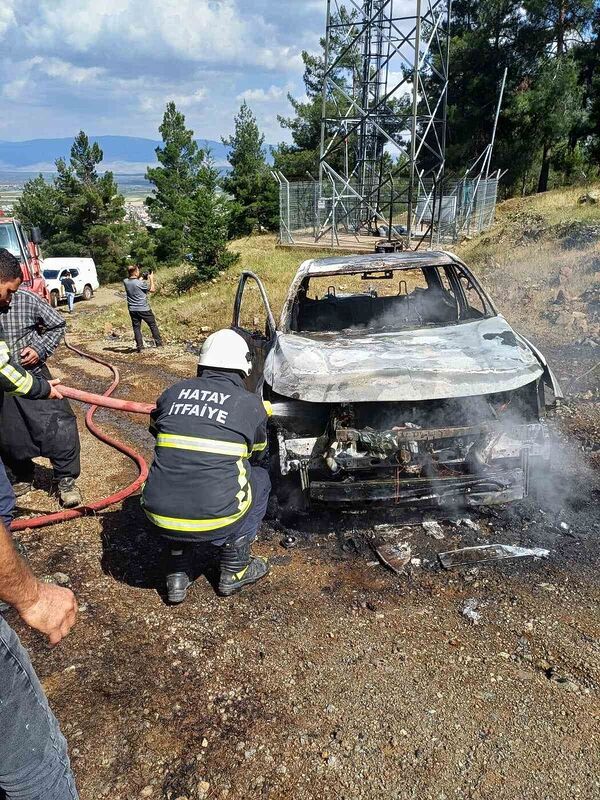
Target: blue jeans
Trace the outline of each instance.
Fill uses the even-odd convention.
[[[5,470],[4,465],[0,459],[0,520],[9,531],[13,520],[13,513],[16,500],[14,492]]]
[[[28,656],[15,633],[0,615],[0,796],[10,800],[77,800],[78,796],[67,752],[67,746],[56,719],[49,707],[46,697]]]
[[[66,296],[68,307],[69,312],[73,311],[75,297],[75,293],[66,292]]]

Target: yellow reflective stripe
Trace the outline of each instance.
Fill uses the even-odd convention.
[[[11,382],[14,388],[8,394],[21,395],[27,395],[31,390],[33,383],[33,377],[29,372],[25,371],[23,373],[13,367],[10,363],[6,362],[0,366],[0,373]]]
[[[239,581],[243,578],[248,569],[249,565],[247,565],[247,566],[237,573],[234,574],[234,578]]]
[[[169,517],[161,515],[155,514],[144,508],[145,515],[157,526],[165,529],[191,532],[200,531],[209,531],[221,528],[231,524],[239,520],[248,510],[251,504],[252,498],[250,485],[248,488],[248,496],[242,507],[238,513],[225,517],[209,519],[188,519]]]
[[[238,501],[238,507],[241,511],[247,501],[247,496],[244,490],[248,484],[247,475],[243,459],[239,459],[236,463],[239,471],[238,480],[240,487],[240,491],[236,494],[236,498]]]
[[[272,403],[269,401],[263,401],[263,405],[265,409],[267,416],[267,417],[271,417],[273,413]]]
[[[32,387],[33,383],[33,377],[27,370],[18,370],[10,364],[10,352],[7,344],[4,340],[0,340],[0,372],[15,388],[8,393],[11,394],[24,395],[28,394]]]
[[[255,444],[254,445],[252,449],[252,452],[257,452],[265,450],[267,446],[267,441],[266,441]]]
[[[180,435],[159,433],[156,442],[157,446],[196,451],[222,455],[228,455],[240,457],[248,457],[248,450],[246,445],[240,443]]]

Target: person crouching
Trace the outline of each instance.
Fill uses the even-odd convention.
[[[243,379],[251,372],[251,358],[245,340],[234,330],[219,330],[207,338],[201,350],[197,377],[179,382],[163,392],[151,417],[150,431],[156,438],[154,458],[143,492],[141,502],[146,515],[171,546],[166,578],[168,600],[172,603],[182,603],[192,580],[191,548],[195,543],[208,542],[220,548],[220,567],[219,594],[228,596],[264,577],[269,569],[266,559],[252,556],[251,547],[266,511],[270,490],[269,472],[257,463],[257,458],[266,457],[267,439],[267,413],[259,397],[245,389]]]

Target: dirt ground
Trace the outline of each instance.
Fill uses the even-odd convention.
[[[391,512],[313,515],[294,524],[295,549],[280,546],[286,531],[276,524],[264,525],[257,552],[271,558],[272,572],[261,584],[229,600],[220,599],[213,589],[215,574],[209,553],[198,554],[198,578],[185,605],[171,609],[162,600],[159,550],[134,498],[95,517],[20,534],[37,574],[67,574],[82,608],[77,626],[61,646],[49,651],[37,636],[10,617],[28,647],[68,741],[82,800],[149,798],[299,798],[448,800],[452,798],[553,800],[600,797],[600,590],[597,578],[600,529],[598,466],[600,415],[595,346],[573,343],[546,347],[538,328],[535,336],[570,393],[551,424],[556,436],[556,464],[527,502],[469,514],[470,523],[442,520],[443,540],[430,538],[417,520],[396,519]],[[122,371],[118,396],[149,402],[170,382],[195,370],[194,354],[172,346],[136,355],[128,338],[92,338],[85,335],[86,320],[117,298],[112,290],[101,290],[93,303],[76,305],[76,344],[112,360]],[[83,471],[81,483],[87,500],[102,497],[136,476],[130,461],[89,436],[82,423]],[[551,548],[550,559],[514,561],[443,571],[436,552],[487,541]],[[108,383],[108,372],[61,349],[54,361],[55,372],[71,384],[101,391]],[[152,441],[140,417],[99,412],[97,420],[151,458]],[[374,539],[407,541],[415,560],[400,577],[380,565],[370,546]],[[21,502],[22,515],[55,507],[40,489]],[[461,612],[468,600],[474,600],[481,620],[473,625]],[[38,479],[43,487],[48,481],[48,470],[40,465]]]

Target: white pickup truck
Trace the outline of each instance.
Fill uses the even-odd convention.
[[[65,292],[60,280],[69,272],[75,283],[76,291],[76,296],[87,300],[91,299],[95,290],[99,287],[96,266],[92,258],[71,258],[51,257],[43,259],[42,268],[42,273],[49,291],[51,305],[56,308],[60,301],[65,299]]]

